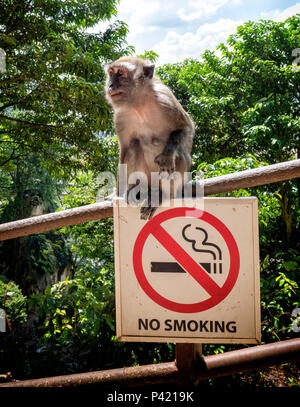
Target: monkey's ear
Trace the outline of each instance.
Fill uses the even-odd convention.
[[[144,76],[150,79],[152,79],[152,78],[154,74],[154,69],[155,65],[153,64],[151,65],[145,65],[143,66],[143,70]]]

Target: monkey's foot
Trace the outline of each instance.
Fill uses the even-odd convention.
[[[156,209],[158,209],[155,207],[142,207],[140,211],[140,218],[143,220],[148,220],[152,218]]]
[[[168,174],[169,176],[173,173],[175,172],[175,158],[173,154],[172,155],[168,154],[160,153],[154,160],[154,162],[159,165],[160,169],[159,175],[163,178]]]

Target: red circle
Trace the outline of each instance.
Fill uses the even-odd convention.
[[[133,252],[133,266],[136,277],[143,291],[155,302],[159,305],[169,310],[182,313],[192,313],[204,311],[215,306],[223,300],[230,292],[234,286],[238,276],[240,263],[239,251],[235,239],[227,227],[219,219],[207,212],[193,208],[181,207],[183,208],[173,208],[160,213],[148,221],[141,230],[136,240]],[[214,295],[207,299],[200,302],[189,304],[178,303],[170,300],[160,295],[149,283],[145,275],[142,264],[142,254],[145,243],[149,235],[163,222],[169,219],[180,216],[185,218],[185,216],[200,219],[208,223],[216,229],[222,236],[228,248],[230,256],[230,266],[228,275],[225,282],[216,295]]]

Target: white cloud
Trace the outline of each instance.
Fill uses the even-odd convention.
[[[127,37],[128,43],[135,46],[137,54],[143,53],[146,49],[152,49],[160,55],[159,63],[173,62],[190,57],[199,58],[202,52],[207,48],[213,49],[230,34],[234,32],[236,28],[241,22],[222,18],[213,23],[198,26],[217,13],[226,5],[238,4],[241,0],[212,0],[208,1],[198,0],[166,0],[162,1],[156,0],[120,0],[120,5],[118,11],[118,18],[128,24],[129,28],[129,33]]]
[[[152,49],[160,55],[159,63],[172,63],[181,61],[187,58],[200,58],[205,49],[215,49],[221,42],[226,40],[230,34],[234,33],[239,25],[244,22],[234,20],[221,18],[214,23],[201,25],[195,33],[187,32],[181,35],[173,30],[168,32],[163,40],[154,46]]]
[[[118,9],[118,19],[127,23],[129,28],[127,39],[128,44],[135,46],[137,55],[151,49],[159,54],[159,64],[181,61],[186,58],[200,58],[205,49],[214,50],[219,43],[226,41],[229,35],[236,31],[237,26],[245,23],[239,17],[240,10],[244,10],[245,3],[240,0],[212,0],[208,1],[200,0],[163,0],[121,0]],[[261,9],[257,11],[257,18],[270,19],[277,21],[281,21],[300,12],[300,2],[283,10],[276,9],[266,12],[262,12],[265,2],[261,2]],[[225,10],[226,6],[231,6],[231,15]],[[104,29],[107,23],[102,23],[97,27]],[[223,10],[226,14],[227,18],[222,17]],[[232,13],[234,9],[234,19],[230,18]],[[232,8],[237,5],[241,7]]]
[[[192,21],[204,17],[215,15],[220,8],[232,0],[211,0],[207,2],[200,0],[189,0],[184,4],[186,4],[186,8],[180,8],[178,11],[178,15],[182,20],[187,21]]]
[[[237,4],[241,0],[212,0],[208,1],[198,0],[187,0],[184,2],[181,0],[166,0],[162,1],[154,0],[120,0],[120,4],[118,10],[118,17],[129,25],[131,36],[138,35],[151,29],[161,29],[173,27],[175,29],[186,25],[187,22],[191,22],[203,18],[207,18],[217,13],[220,8],[227,4]]]
[[[288,18],[299,13],[300,13],[300,2],[299,2],[294,5],[283,10],[281,10],[277,9],[265,12],[261,12],[260,14],[260,18],[263,19],[267,20],[268,19],[276,21],[283,21]]]
[[[155,26],[155,22],[158,20],[157,17],[159,14],[164,12],[164,6],[158,1],[136,0],[121,0],[120,5],[118,9],[118,15],[119,19],[125,21],[129,26],[130,31],[131,35],[136,35],[148,30],[150,26],[152,30]]]

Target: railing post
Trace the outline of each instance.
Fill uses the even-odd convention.
[[[176,343],[176,348],[175,355],[177,368],[182,379],[185,384],[197,384],[198,380],[197,379],[197,367],[202,354],[202,345],[200,344],[180,343]]]

